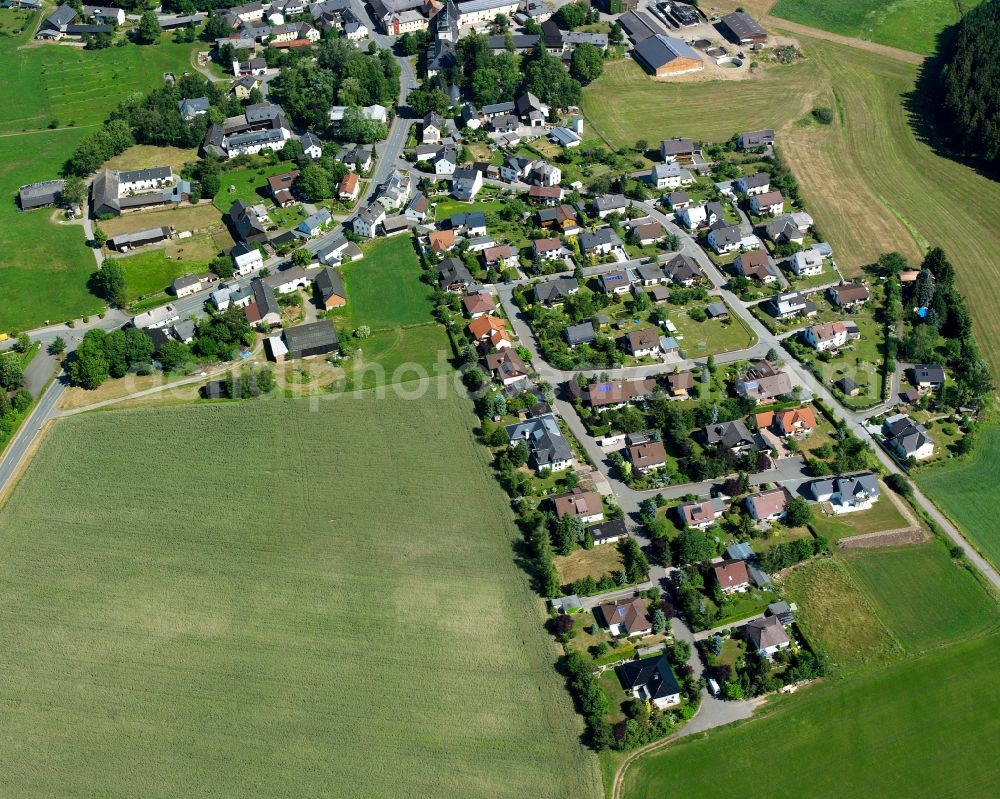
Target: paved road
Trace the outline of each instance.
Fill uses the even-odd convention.
[[[20,429],[5,451],[0,463],[0,497],[4,496],[9,484],[16,474],[23,459],[30,449],[32,444],[44,425],[54,414],[56,404],[65,389],[65,384],[57,379],[52,383],[39,400],[29,417],[23,422]]]

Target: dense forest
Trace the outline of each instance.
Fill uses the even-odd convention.
[[[951,146],[962,153],[995,167],[1000,167],[1000,0],[988,0],[964,16],[951,42],[942,54],[943,66],[940,75],[941,106],[942,112],[938,118],[939,129]]]

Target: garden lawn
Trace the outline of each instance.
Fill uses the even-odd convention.
[[[443,375],[452,372],[450,361],[453,354],[447,334],[437,322],[404,328],[394,328],[373,332],[369,338],[361,340],[351,339],[348,345],[350,353],[359,347],[362,352],[361,360],[354,359],[340,363],[346,374],[346,388],[372,388],[379,385],[412,381],[430,375]]]
[[[215,206],[225,215],[236,200],[241,200],[248,205],[263,203],[272,208],[268,183],[268,178],[285,173],[296,168],[295,164],[291,161],[262,167],[250,168],[220,173],[221,186],[213,201]]]
[[[844,538],[878,532],[908,528],[912,526],[903,515],[895,503],[888,495],[888,489],[882,486],[880,499],[870,509],[837,515],[824,515],[816,511],[810,524],[816,535],[825,537],[829,542],[834,543]]]
[[[544,608],[513,561],[513,544],[519,537],[505,498],[490,472],[487,451],[474,443],[475,420],[465,397],[429,394],[422,399],[335,398],[211,403],[85,414],[58,421],[0,515],[0,626],[4,631],[3,723],[0,727],[0,794],[21,797],[81,796],[344,797],[597,797],[600,784],[596,758],[579,744],[582,725],[554,665],[557,649],[543,630]],[[61,479],[86,463],[78,481]]]
[[[996,604],[972,573],[950,558],[943,544],[933,541],[921,545],[864,550],[853,550],[845,553],[844,561],[857,582],[866,592],[878,614],[908,652],[917,652],[966,638],[996,626],[998,619]]]
[[[594,546],[589,550],[578,548],[568,555],[554,557],[554,563],[559,575],[560,583],[564,585],[571,583],[578,579],[589,576],[597,580],[608,575],[613,576],[622,571],[623,565],[620,551],[617,544],[603,544]]]
[[[833,558],[813,561],[792,569],[787,575],[785,582],[787,596],[798,605],[797,620],[799,626],[812,648],[826,659],[830,668],[838,670],[850,670],[865,664],[880,664],[899,656],[899,646],[863,596],[842,563]]]
[[[201,273],[208,270],[208,262],[178,261],[168,259],[163,249],[151,249],[132,255],[114,259],[125,271],[127,295],[129,301],[139,299],[148,295],[164,292],[169,288],[175,278],[192,273]]]
[[[686,310],[671,311],[670,320],[676,325],[678,333],[683,337],[678,343],[684,356],[689,359],[706,357],[712,355],[748,348],[755,343],[756,338],[733,313],[728,321],[709,318],[701,322],[697,322],[690,318]]]
[[[771,11],[773,16],[813,27],[856,38],[864,39],[926,55],[932,55],[937,47],[937,37],[946,28],[958,22],[962,14],[978,4],[979,0],[961,0],[960,4],[952,0],[897,0],[889,4],[881,0],[840,0],[836,4],[821,0],[778,0]]]
[[[848,681],[830,681],[805,690],[797,696],[773,700],[752,720],[712,731],[708,736],[691,736],[653,754],[639,758],[626,773],[622,796],[628,799],[659,799],[666,796],[713,797],[717,799],[736,799],[747,795],[745,780],[721,778],[720,763],[728,774],[754,774],[759,770],[762,754],[780,765],[779,774],[765,783],[768,799],[839,799],[849,796],[937,799],[942,796],[987,799],[995,794],[996,763],[1000,755],[1000,699],[994,691],[984,689],[984,680],[1000,668],[1000,636],[972,641]]]
[[[970,455],[947,463],[915,471],[915,478],[921,489],[953,519],[957,522],[973,543],[994,565],[1000,564],[1000,528],[997,524],[997,509],[1000,505],[1000,483],[996,480],[1000,469],[1000,427],[991,425],[983,428]]]
[[[343,274],[347,296],[347,305],[333,313],[334,319],[343,319],[351,326],[368,325],[373,331],[430,322],[433,305],[433,292],[430,286],[422,281],[419,262],[410,236],[398,236],[376,241],[365,246],[365,256],[362,260],[344,265],[339,269]]]

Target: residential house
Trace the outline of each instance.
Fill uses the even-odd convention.
[[[184,120],[189,121],[206,114],[210,106],[209,101],[207,97],[193,98],[183,99],[178,102],[178,110]]]
[[[251,246],[244,242],[239,242],[230,252],[230,257],[232,258],[234,267],[234,276],[239,277],[248,275],[262,268],[263,266],[263,256],[260,250]]]
[[[689,203],[681,207],[678,217],[682,224],[691,231],[708,222],[707,205],[691,205]]]
[[[346,202],[352,202],[357,199],[360,192],[360,179],[358,173],[353,171],[348,171],[342,179],[338,187],[337,194],[339,200]]]
[[[639,285],[646,287],[657,285],[665,283],[668,279],[662,268],[659,265],[652,263],[640,265],[636,268],[635,272]]]
[[[632,465],[634,470],[640,474],[645,475],[666,466],[666,453],[663,443],[657,440],[649,440],[627,447],[626,452],[627,459]]]
[[[768,255],[766,251],[759,249],[741,253],[735,260],[734,265],[738,274],[763,284],[769,284],[777,280],[777,275],[772,272]]]
[[[454,198],[464,202],[472,202],[482,188],[483,184],[483,176],[481,172],[477,170],[465,168],[457,168],[452,174],[452,187],[451,194]]]
[[[708,242],[717,255],[721,255],[737,251],[741,248],[744,238],[738,225],[730,225],[726,224],[718,227],[713,227],[708,234]]]
[[[266,225],[268,221],[265,210],[262,215],[263,209],[256,206],[248,206],[240,200],[235,200],[232,205],[228,214],[228,221],[238,240],[249,243],[266,243],[268,238]]]
[[[805,232],[812,224],[811,217],[805,214],[784,214],[784,213],[767,222],[765,229],[767,235],[770,240],[777,244],[793,243],[801,246],[805,237]]]
[[[463,232],[468,237],[485,235],[487,231],[485,216],[484,212],[471,212],[467,213],[460,213],[452,215],[447,221],[448,227],[453,230]]]
[[[484,262],[487,268],[508,269],[517,269],[519,262],[518,250],[508,243],[489,247],[483,250],[483,254]]]
[[[452,229],[433,231],[428,234],[428,247],[431,252],[439,255],[449,251],[457,245],[457,240],[456,231]]]
[[[662,264],[663,273],[669,281],[675,284],[690,287],[700,282],[702,275],[696,264],[686,255],[678,253]]]
[[[578,281],[571,277],[562,277],[552,280],[540,282],[534,288],[536,300],[546,307],[561,306],[569,296],[578,292],[580,287]],[[558,238],[553,241],[558,242]]]
[[[738,396],[749,397],[758,403],[771,401],[783,396],[792,394],[792,385],[789,375],[776,369],[773,364],[765,360],[752,364],[742,376],[737,379],[735,386]]]
[[[933,391],[938,391],[943,387],[945,380],[945,372],[943,367],[939,365],[919,364],[915,364],[911,369],[911,377],[914,385],[920,392]]]
[[[474,340],[480,345],[490,347],[497,350],[512,347],[512,342],[506,330],[506,322],[502,319],[492,315],[482,315],[475,318],[467,325],[467,329]]]
[[[586,530],[595,545],[599,545],[612,543],[616,543],[629,535],[624,519],[620,518],[612,520],[606,520],[590,526]]]
[[[737,180],[736,187],[738,191],[748,197],[765,194],[769,192],[770,184],[770,176],[766,173],[762,172],[758,172],[750,175],[743,176]]]
[[[788,502],[792,498],[787,490],[782,487],[756,493],[747,497],[744,502],[746,508],[752,519],[758,522],[768,522],[782,519],[786,515]]]
[[[713,525],[717,520],[721,518],[727,507],[726,501],[720,497],[708,498],[695,502],[689,502],[679,505],[676,511],[682,523],[686,526],[703,530]]]
[[[570,254],[568,249],[564,246],[558,237],[550,237],[552,238],[539,239],[533,240],[533,250],[535,255],[544,261],[561,260],[565,258]]]
[[[817,420],[811,407],[807,406],[797,407],[774,412],[774,425],[783,436],[789,436],[793,435],[800,436],[810,433],[817,427]]]
[[[431,162],[434,168],[435,175],[439,176],[448,176],[453,175],[457,168],[458,150],[452,146],[446,146],[438,150]]]
[[[412,221],[416,223],[421,223],[426,219],[429,203],[426,196],[422,192],[417,191],[407,206],[404,212],[407,217]]]
[[[763,216],[770,215],[775,216],[783,213],[784,207],[784,198],[780,191],[768,191],[763,193],[755,194],[750,198],[750,206],[752,211],[759,216]]]
[[[295,199],[292,193],[292,188],[300,173],[297,169],[292,171],[273,176],[268,179],[268,183],[270,195],[276,206],[283,208],[288,207],[294,203]]]
[[[641,597],[637,596],[631,599],[626,599],[600,605],[600,613],[611,634],[615,636],[634,637],[640,637],[652,634],[652,622],[648,614],[645,602]]]
[[[306,131],[300,138],[300,143],[303,149],[303,153],[312,160],[318,160],[322,155],[322,143],[320,139],[311,132]]]
[[[577,216],[571,206],[563,204],[553,207],[540,209],[538,213],[540,224],[543,228],[557,230],[563,235],[576,235],[580,230]]]
[[[172,286],[173,293],[179,298],[184,297],[197,292],[201,290],[203,286],[203,280],[200,276],[192,274],[188,274],[177,278],[173,281]]]
[[[613,213],[622,213],[628,208],[629,203],[623,194],[607,194],[595,197],[592,201],[592,206],[597,216],[602,219]]]
[[[607,294],[623,295],[629,293],[631,286],[631,282],[628,273],[623,270],[615,270],[601,274],[599,278],[599,283],[603,291]]]
[[[529,200],[538,203],[551,206],[559,202],[563,199],[564,191],[562,187],[558,185],[533,185],[529,187],[528,194]]]
[[[838,307],[847,310],[861,306],[870,298],[871,293],[866,285],[859,283],[845,283],[827,288],[827,295],[832,303]]]
[[[342,237],[326,242],[316,251],[316,259],[322,263],[337,266],[346,261],[355,261],[363,259],[363,253],[357,244]]]
[[[565,470],[572,465],[573,456],[572,451],[562,434],[554,415],[547,413],[510,425],[505,428],[512,445],[521,442],[528,447],[529,461],[539,474],[546,469],[553,472]]]
[[[694,182],[694,179],[689,170],[682,168],[676,161],[652,165],[647,182],[658,190],[669,189],[675,189]]]
[[[763,129],[761,130],[745,132],[739,135],[738,144],[739,149],[746,151],[760,148],[773,146],[775,139],[775,133],[773,129]]]
[[[263,284],[273,290],[276,295],[285,294],[302,289],[308,289],[312,284],[314,272],[308,272],[300,266],[294,266],[274,273],[260,279]]]
[[[694,376],[692,371],[679,371],[667,375],[666,380],[668,392],[671,397],[681,399],[687,399],[694,386]]]
[[[326,208],[319,208],[316,212],[310,215],[296,226],[295,230],[300,233],[309,238],[317,235],[327,228],[333,221],[331,213]]]
[[[577,519],[584,525],[604,520],[603,504],[599,494],[577,487],[568,492],[553,496],[551,500],[558,519],[562,519],[566,517]]]
[[[734,453],[739,454],[764,448],[758,436],[752,435],[741,418],[730,421],[717,423],[706,427],[703,431],[703,436],[707,445],[715,447],[720,450],[728,450]]]
[[[623,337],[626,350],[636,358],[660,356],[663,352],[661,345],[659,331],[655,328],[644,328],[637,330],[631,331]]]
[[[880,489],[877,477],[873,473],[868,472],[850,476],[817,479],[809,483],[806,488],[809,496],[813,501],[830,503],[833,512],[837,514],[869,509],[880,498]]]
[[[386,216],[386,211],[385,206],[378,202],[372,202],[371,204],[360,210],[352,223],[353,229],[355,233],[363,237],[372,238],[376,237],[380,225],[384,223]]]
[[[475,319],[485,314],[493,313],[496,309],[495,299],[492,294],[480,293],[467,295],[462,298],[462,304],[466,316],[471,319]]]
[[[596,336],[592,322],[589,321],[569,326],[564,329],[563,334],[568,346],[572,349],[584,344],[591,344],[595,342]]]
[[[486,364],[493,378],[505,387],[526,380],[529,376],[530,370],[513,348],[505,348],[493,353],[488,354],[486,358]]]
[[[847,326],[841,322],[814,324],[806,329],[802,335],[804,342],[821,352],[836,350],[846,345],[848,338]]]
[[[455,293],[460,292],[464,293],[473,282],[473,277],[464,263],[460,259],[452,257],[440,263],[437,267],[439,278],[439,284],[444,291]]]
[[[689,194],[685,191],[675,191],[668,193],[665,197],[665,201],[672,211],[677,212],[689,207],[691,203]]]
[[[444,119],[435,111],[431,111],[424,117],[421,129],[421,141],[425,144],[436,143],[440,141],[442,133],[444,129]]]
[[[642,224],[636,224],[631,227],[631,231],[635,242],[640,246],[647,246],[655,243],[666,237],[666,232],[662,225],[658,222],[653,221]]]
[[[258,277],[252,281],[250,285],[252,296],[249,303],[245,307],[245,314],[250,324],[260,324],[266,327],[275,327],[281,325],[281,313],[273,288]]]
[[[767,304],[770,311],[776,318],[784,320],[799,316],[813,316],[818,312],[815,304],[800,293],[794,292],[776,296]]]
[[[882,433],[885,438],[887,446],[903,459],[913,458],[918,461],[934,456],[934,442],[927,434],[925,427],[904,414],[896,414],[885,419],[882,428]]]
[[[745,561],[741,560],[722,562],[712,568],[713,575],[723,594],[728,595],[745,592],[750,589],[750,580]]]
[[[801,250],[793,254],[789,262],[789,265],[793,273],[797,276],[813,276],[821,274],[823,269],[823,256],[818,250],[811,249]]]
[[[768,658],[772,658],[779,650],[790,647],[790,639],[780,620],[774,616],[764,616],[766,617],[751,620],[746,626],[746,639],[758,653]]]
[[[661,710],[681,704],[681,688],[671,668],[668,656],[665,652],[651,657],[626,662],[616,668],[620,684],[634,698],[651,703]]]
[[[591,383],[586,390],[586,400],[588,405],[594,409],[603,410],[612,409],[645,402],[652,398],[656,388],[655,380],[650,379],[642,379]]]

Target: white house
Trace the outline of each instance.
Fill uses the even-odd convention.
[[[818,351],[826,351],[835,350],[846,345],[848,338],[848,328],[844,323],[840,322],[813,324],[802,333],[804,341]]]
[[[692,230],[707,222],[707,211],[705,205],[699,205],[693,206],[689,205],[681,210],[679,214],[680,221],[690,230]]]
[[[386,209],[380,202],[372,202],[370,205],[361,210],[355,218],[353,224],[353,231],[359,235],[370,238],[374,238],[377,234],[377,229],[384,221],[386,217]]]
[[[689,170],[680,167],[675,161],[666,163],[656,164],[650,169],[649,184],[656,189],[675,189],[693,182],[693,178]]]
[[[770,215],[778,215],[784,212],[784,199],[780,191],[770,191],[752,195],[750,199],[750,205],[753,212],[759,216]]]
[[[792,257],[790,263],[790,267],[793,273],[798,276],[812,276],[821,274],[823,269],[823,255],[817,250],[811,249],[797,251]]]
[[[234,275],[242,277],[250,274],[262,268],[263,266],[263,257],[260,251],[245,243],[239,243],[232,250],[230,254],[234,265]]]
[[[746,624],[746,638],[760,654],[768,658],[773,657],[779,650],[788,648],[790,644],[790,639],[784,627],[776,616],[765,616],[764,618],[754,619]]]
[[[727,226],[714,228],[708,232],[708,242],[715,252],[720,255],[738,251],[741,247],[743,242],[743,236],[738,225],[728,225]]]
[[[738,191],[749,197],[756,195],[767,193],[769,190],[769,176],[763,172],[759,172],[751,175],[741,177],[737,182],[736,186]]]

